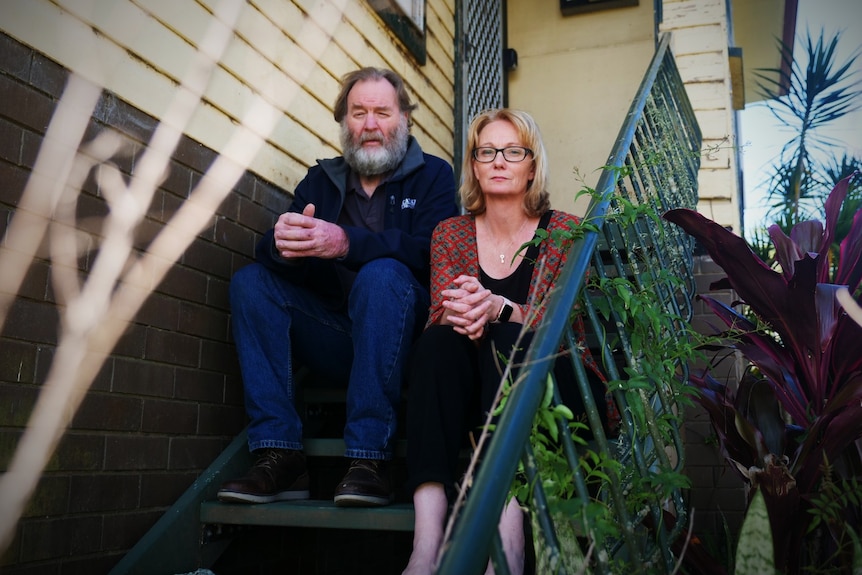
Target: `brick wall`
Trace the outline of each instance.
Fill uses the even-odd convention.
[[[288,195],[248,172],[146,303],[101,370],[47,468],[17,530],[15,539],[0,559],[2,573],[105,573],[134,545],[245,424],[241,382],[231,339],[227,297],[230,274],[250,260],[256,240],[287,206]],[[5,234],[35,161],[41,142],[68,75],[55,63],[5,35],[0,35],[0,231]],[[6,470],[52,361],[57,344],[58,316],[51,284],[51,262],[38,258],[30,269],[0,336],[0,471]],[[143,248],[164,226],[214,159],[216,153],[186,138],[174,153],[168,177],[158,191],[145,222],[136,233],[137,248]],[[89,125],[87,140],[110,126],[129,139],[131,152],[115,161],[127,175],[156,127],[155,120],[104,92]],[[79,217],[102,216],[107,208],[92,175],[83,189],[78,206]],[[83,276],[94,258],[81,257]],[[86,229],[96,232],[92,219]]]
[[[723,545],[725,529],[729,529],[735,539],[744,517],[746,506],[746,496],[742,481],[730,467],[719,451],[715,434],[706,411],[698,406],[687,409],[684,431],[686,459],[685,471],[692,483],[689,500],[689,507],[694,510],[694,532],[709,544]],[[711,283],[725,277],[724,271],[707,256],[696,256],[695,264],[696,294],[710,294],[730,305],[734,298],[732,291],[711,291],[709,287]],[[700,333],[712,334],[722,322],[700,301],[694,304],[693,328]],[[738,381],[741,358],[728,357],[712,373],[719,379],[734,382]]]

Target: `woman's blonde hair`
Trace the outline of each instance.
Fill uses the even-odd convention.
[[[533,118],[526,112],[509,108],[488,109],[475,116],[469,126],[462,170],[462,182],[459,190],[462,207],[474,215],[479,215],[486,210],[484,194],[473,171],[473,151],[477,146],[479,134],[487,125],[495,121],[507,121],[515,128],[521,145],[532,150],[531,159],[535,167],[534,178],[528,184],[524,200],[524,211],[530,217],[540,216],[550,208],[549,192],[547,191],[548,169],[546,154],[539,129]]]

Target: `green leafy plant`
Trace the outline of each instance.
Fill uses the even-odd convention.
[[[647,509],[665,506],[674,491],[691,486],[688,477],[670,465],[657,460],[646,476],[631,457],[623,440],[616,447],[620,452],[603,452],[587,440],[589,428],[555,403],[550,382],[548,390],[535,419],[531,439],[532,459],[541,471],[541,480],[549,513],[562,548],[568,549],[566,557],[550,558],[537,539],[537,555],[546,570],[555,561],[564,563],[569,572],[580,573],[598,566],[607,573],[665,573],[653,557],[625,560],[613,553],[610,545],[622,537],[619,514],[611,501],[611,486],[620,486],[628,514],[641,522],[648,514]],[[622,366],[619,378],[608,381],[609,391],[623,396],[633,424],[632,433],[639,437],[655,436],[671,444],[672,429],[681,427],[684,406],[691,405],[692,388],[687,384],[679,368],[698,357],[703,338],[691,330],[686,321],[668,311],[656,298],[657,290],[673,289],[680,280],[660,269],[639,278],[590,276],[575,313],[583,313],[587,305],[592,306],[598,318],[611,329],[598,334],[601,346],[620,350],[618,330],[624,331],[629,339],[627,345],[635,351],[630,364],[619,358]],[[634,203],[622,197],[615,197],[604,224],[625,228],[645,219],[659,225],[662,221],[650,205]],[[572,469],[564,447],[558,439],[562,433],[567,433],[578,447],[577,467],[590,495],[585,502],[575,489]],[[559,234],[540,234],[534,241],[572,241],[597,228],[593,220],[586,218],[576,226]],[[529,501],[533,486],[527,481],[519,481],[512,489],[520,501]],[[662,395],[666,405],[675,405],[675,410],[654,412],[649,399],[654,394]],[[645,537],[651,531],[648,520],[638,530]],[[596,193],[586,187],[583,193]]]

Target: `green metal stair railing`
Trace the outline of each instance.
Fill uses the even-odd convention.
[[[596,227],[574,243],[555,291],[547,297],[547,310],[528,351],[524,366],[503,410],[451,536],[447,540],[437,574],[468,575],[484,572],[488,555],[476,551],[488,549],[499,575],[508,573],[496,528],[499,516],[521,461],[533,489],[531,509],[552,573],[566,573],[560,543],[529,440],[532,424],[545,392],[547,378],[561,344],[569,349],[592,434],[594,451],[611,455],[643,481],[663,470],[682,471],[684,451],[676,419],[668,426],[663,418],[680,408],[666,381],[649,380],[649,374],[639,374],[639,351],[626,330],[626,319],[615,315],[599,291],[584,285],[586,279],[626,278],[639,288],[650,289],[680,339],[686,336],[686,322],[691,318],[694,287],[690,239],[677,228],[640,212],[627,221],[616,216],[626,205],[647,207],[656,215],[674,207],[695,207],[701,135],[665,36],[662,37],[594,193],[586,218]],[[602,541],[585,572],[610,574],[614,559],[621,559],[647,573],[671,573],[677,560],[672,549],[687,521],[687,510],[680,488],[671,489],[666,501],[632,510],[625,497],[633,477],[611,477],[602,495],[620,527],[620,537]],[[592,353],[611,381],[624,381],[633,374],[645,377],[651,384],[624,391],[620,386],[612,394],[621,416],[618,437],[610,438],[605,431],[577,349],[578,338],[572,331],[570,318],[577,307],[581,312],[590,335]],[[592,495],[578,460],[583,453],[566,432],[562,436],[562,450],[569,465],[577,501],[585,508]],[[676,365],[679,379],[686,381],[685,365]],[[603,321],[601,310],[612,313]],[[667,521],[670,509],[675,521]]]

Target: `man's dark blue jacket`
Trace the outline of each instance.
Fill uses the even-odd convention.
[[[340,305],[346,299],[336,266],[356,271],[366,263],[377,258],[393,258],[404,263],[423,286],[428,287],[430,271],[430,242],[433,230],[440,221],[458,214],[453,170],[446,161],[423,152],[414,137],[410,136],[407,152],[400,166],[374,193],[384,193],[387,198],[383,232],[377,233],[361,228],[344,226],[349,241],[349,250],[346,256],[338,260],[307,258],[289,262],[280,257],[274,245],[272,228],[267,232],[256,246],[256,257],[258,262],[323,295],[328,296]],[[296,188],[289,211],[300,213],[309,202],[315,204],[315,217],[332,222],[337,221],[345,199],[349,167],[342,156],[318,161]]]

